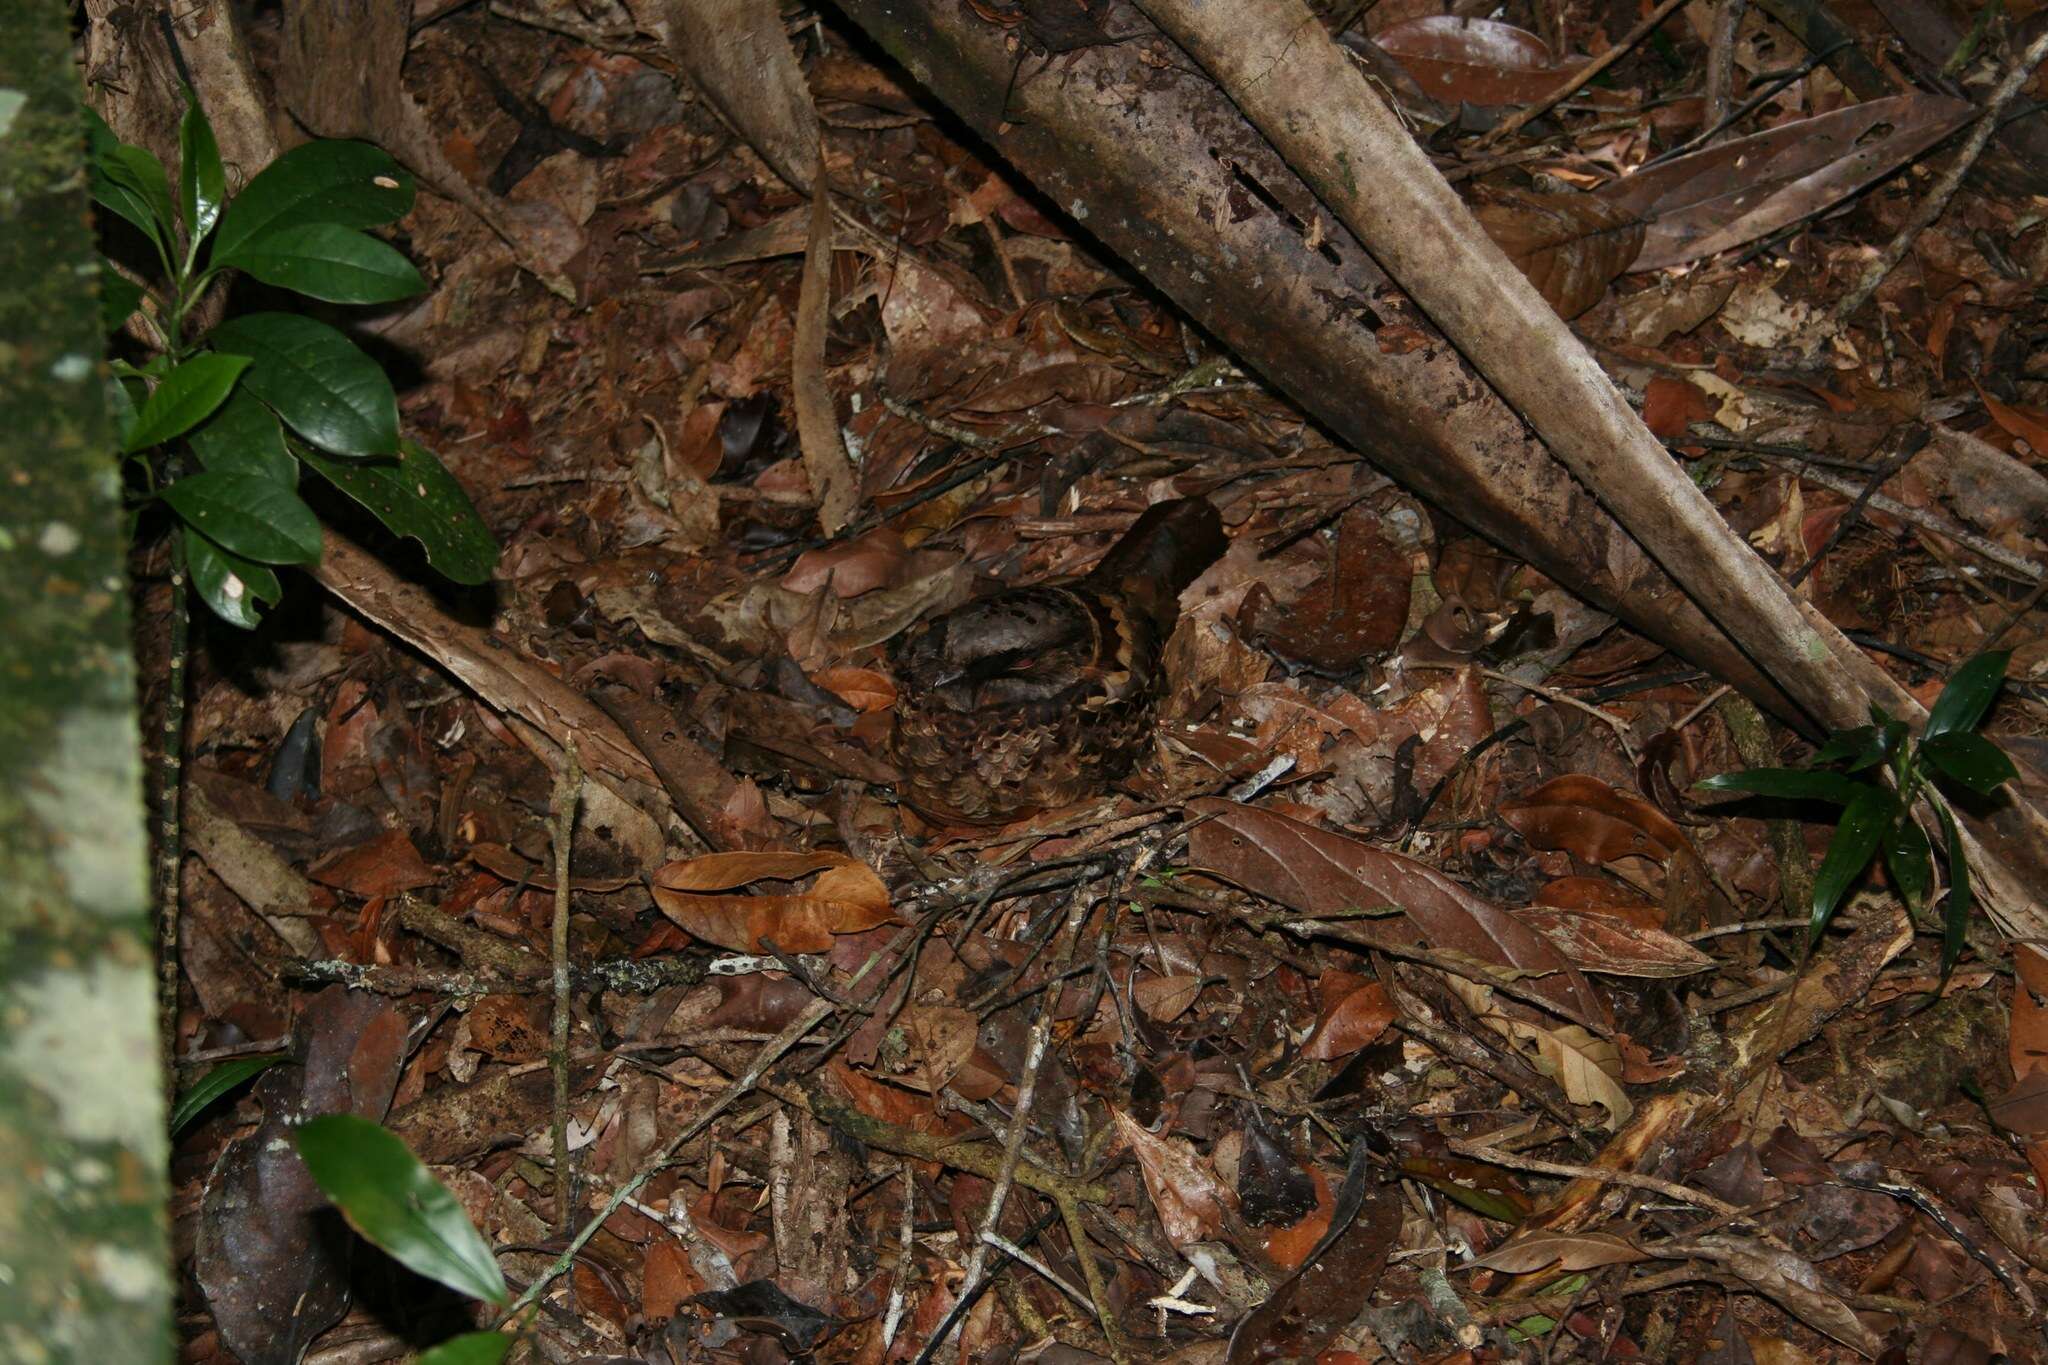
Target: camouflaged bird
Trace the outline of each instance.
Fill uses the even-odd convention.
[[[1145,743],[1164,684],[1160,657],[1177,621],[1179,594],[1229,547],[1218,513],[1205,498],[1183,498],[1152,505],[1088,575],[1068,584],[1012,588],[964,605],[912,628],[890,650],[899,689],[894,749],[903,774],[899,795],[922,814],[951,823],[989,824],[1057,808],[1097,794],[1130,771]]]

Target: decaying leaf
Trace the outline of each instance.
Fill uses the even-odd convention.
[[[820,953],[830,950],[835,934],[853,934],[893,920],[887,888],[869,867],[848,855],[836,853],[714,853],[666,865],[654,875],[651,891],[663,913],[694,936],[737,952],[763,952],[770,945],[786,953]],[[756,881],[790,881],[817,874],[807,891],[791,894],[719,894]]]

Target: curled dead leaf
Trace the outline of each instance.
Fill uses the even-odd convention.
[[[696,938],[739,952],[763,952],[770,945],[787,953],[823,953],[832,947],[834,935],[859,933],[895,919],[886,886],[867,865],[842,853],[820,852],[719,852],[668,864],[655,874],[651,891],[661,911]],[[790,894],[726,894],[755,881],[794,881],[817,873],[807,891]]]

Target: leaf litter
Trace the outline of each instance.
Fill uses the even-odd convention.
[[[447,619],[413,606],[366,620],[315,597],[306,632],[268,652],[227,644],[196,663],[197,786],[247,834],[194,845],[181,1056],[293,1055],[180,1136],[178,1216],[196,1286],[186,1360],[380,1359],[482,1323],[334,1240],[277,1137],[298,1117],[349,1112],[386,1123],[444,1176],[519,1291],[555,1272],[557,1226],[604,1222],[553,1285],[538,1336],[559,1360],[992,1360],[2038,1359],[2048,980],[2040,952],[1983,939],[1950,977],[1875,871],[1808,957],[1799,895],[1829,828],[1797,802],[1702,807],[1700,778],[1811,755],[1672,657],[1381,475],[1251,378],[827,11],[793,46],[818,104],[826,178],[864,191],[836,220],[769,172],[644,36],[601,42],[466,9],[416,29],[405,84],[480,184],[520,129],[469,82],[474,60],[623,154],[528,171],[492,232],[454,200],[424,194],[403,226],[437,293],[383,330],[428,361],[403,406],[504,539],[488,638],[539,665],[489,684]],[[1385,4],[1345,42],[1384,50],[1445,119],[1430,141],[1512,259],[1595,348],[1735,529],[1919,695],[1996,636],[2016,654],[1990,729],[2039,788],[2039,575],[2047,375],[2036,365],[2045,173],[2006,143],[1848,322],[1830,309],[1910,211],[1984,73],[1856,102],[1769,16],[1745,11],[1726,51],[1742,121],[1714,137],[1695,83],[1712,35],[1686,11],[1579,99],[1475,154],[1500,111],[1546,98],[1609,40],[1598,16],[1545,5],[1467,21]],[[982,589],[1081,573],[1148,502],[1198,494],[1221,508],[1233,550],[1185,595],[1154,746],[1121,788],[1001,830],[933,828],[891,800],[889,639]],[[566,740],[634,753],[586,783],[570,859],[569,1173],[550,1169],[550,772]],[[1019,80],[1059,80],[1059,53],[1142,23],[1120,4],[974,8],[1022,35]],[[326,742],[312,779],[265,805],[271,759],[291,718],[310,709]],[[1868,479],[1903,421],[1935,425],[1938,440],[1864,499],[1815,475]],[[1381,347],[1424,349],[1388,312]]]

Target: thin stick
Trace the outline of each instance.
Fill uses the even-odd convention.
[[[1744,1211],[1712,1195],[1667,1180],[1630,1171],[1550,1161],[1503,1152],[1497,1148],[1456,1138],[1446,1138],[1446,1145],[1455,1153],[1473,1160],[1526,1172],[1616,1184],[1650,1192],[1710,1210],[1724,1217],[1740,1217]]]
[[[1687,0],[1663,0],[1655,10],[1610,49],[1587,63],[1570,79],[1542,100],[1519,111],[1498,125],[1479,142],[1480,149],[1496,144],[1574,94],[1639,44],[1684,4]]]
[[[630,1180],[619,1186],[603,1208],[579,1230],[559,1255],[497,1319],[501,1324],[536,1302],[551,1282],[569,1270],[583,1247],[618,1207],[666,1165],[679,1149],[756,1087],[779,1058],[835,1010],[829,1001],[817,1000],[757,1052],[746,1070],[689,1124],[672,1136]],[[847,984],[856,984],[887,954],[905,942],[914,929],[905,929],[883,948],[870,956]]]
[[[1836,322],[1844,322],[1862,308],[1889,273],[1899,264],[1919,234],[1938,219],[1997,129],[2005,110],[2048,54],[2048,30],[2035,37],[1998,84],[1961,150],[1927,193],[1910,218],[1870,266],[1856,286],[1836,306],[1832,313]]]
[[[556,779],[551,806],[553,831],[555,888],[551,942],[553,1002],[549,1056],[553,1085],[551,1125],[556,1224],[557,1235],[566,1236],[570,1233],[573,1203],[567,1128],[569,1089],[568,1039],[570,1019],[571,979],[569,949],[571,843],[582,777],[573,737],[565,746],[563,763]]]

